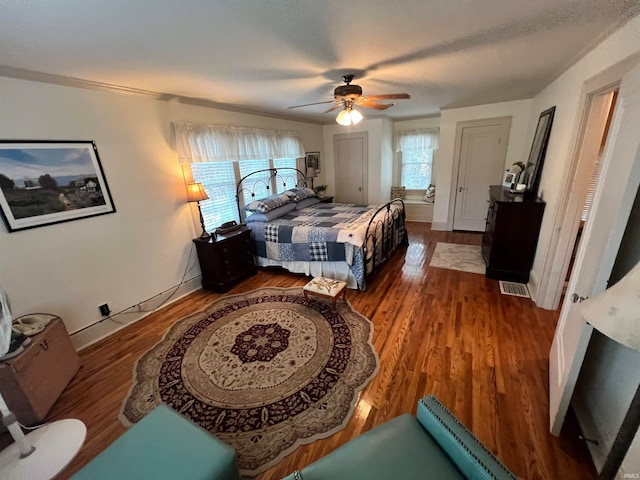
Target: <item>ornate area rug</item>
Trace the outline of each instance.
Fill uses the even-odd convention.
[[[237,450],[239,466],[243,475],[254,476],[274,465],[299,446],[331,435],[345,426],[352,414],[359,393],[376,374],[379,368],[379,361],[371,343],[373,329],[370,321],[355,311],[345,302],[338,302],[336,310],[327,301],[314,298],[305,299],[301,289],[263,288],[244,294],[222,297],[203,311],[180,320],[168,330],[163,340],[149,350],[134,366],[134,383],[122,407],[120,419],[127,426],[138,421],[159,404],[165,403],[194,421]]]
[[[429,266],[434,267],[456,270],[474,273],[485,274],[486,270],[486,266],[481,253],[481,246],[454,244],[442,242],[438,242],[437,244]]]

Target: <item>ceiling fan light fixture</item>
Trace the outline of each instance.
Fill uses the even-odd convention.
[[[343,110],[337,115],[336,120],[337,123],[344,126],[348,126],[352,124],[352,118],[351,111],[346,108]]]
[[[363,116],[359,111],[352,109],[351,112],[351,121],[354,125],[359,123],[363,118]]]

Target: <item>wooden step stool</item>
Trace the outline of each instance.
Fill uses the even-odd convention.
[[[343,300],[346,301],[346,282],[323,277],[315,277],[303,287],[303,293],[306,299],[309,293],[330,298],[333,306],[335,309],[338,296],[342,293]]]

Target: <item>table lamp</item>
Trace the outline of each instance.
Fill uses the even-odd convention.
[[[196,182],[192,182],[187,185],[187,194],[188,202],[197,202],[198,209],[202,228],[202,233],[199,238],[204,240],[209,239],[211,235],[208,233],[206,231],[205,225],[200,205],[200,201],[208,200],[209,198],[203,187],[202,183]]]
[[[314,167],[307,167],[306,170],[305,176],[306,178],[311,180],[311,187],[313,190],[314,186],[314,178],[317,177],[317,173]]]
[[[11,444],[0,452],[0,478],[8,479],[48,480],[53,478],[64,469],[79,451],[86,437],[86,426],[78,419],[68,419],[47,423],[25,436],[14,413],[10,410],[3,397],[0,388],[0,411],[3,423],[9,431],[15,442]],[[0,359],[9,352],[11,338],[12,320],[9,302],[5,291],[0,286]]]

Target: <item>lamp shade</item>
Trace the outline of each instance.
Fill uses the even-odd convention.
[[[192,182],[187,185],[187,198],[188,202],[197,202],[209,199],[207,194],[204,189],[202,184],[198,182]]]
[[[317,173],[315,168],[311,167],[307,167],[306,170],[305,177],[308,178],[313,178],[317,177]]]
[[[596,329],[619,343],[640,352],[640,262],[630,271],[618,282],[598,295],[581,303],[579,307],[584,319]]]
[[[351,121],[354,125],[359,123],[363,118],[362,114],[359,111],[351,109]]]
[[[345,109],[340,112],[336,118],[336,122],[341,125],[345,126],[349,126],[352,123],[350,110],[346,109]]]

